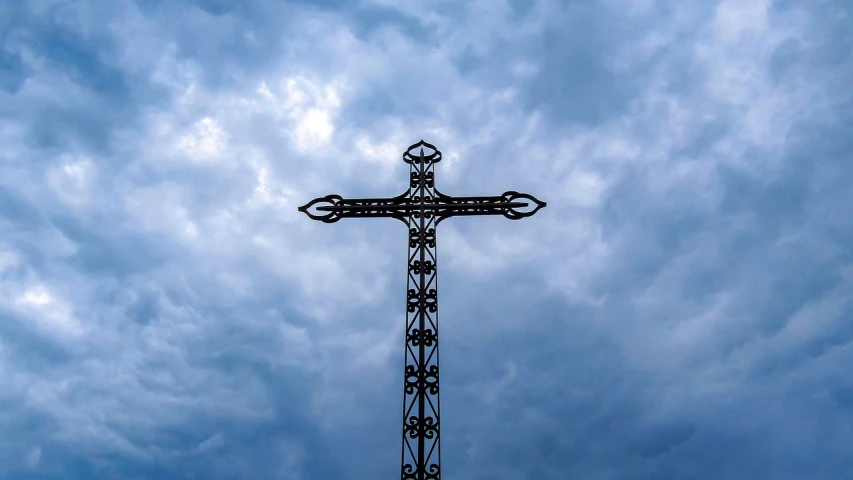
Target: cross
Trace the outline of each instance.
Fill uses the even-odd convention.
[[[408,148],[402,158],[410,167],[410,182],[408,191],[395,197],[348,199],[335,194],[317,198],[298,209],[314,220],[332,224],[343,218],[382,217],[396,218],[406,224],[409,230],[408,280],[407,285],[403,411],[402,480],[440,480],[439,392],[436,227],[442,220],[453,216],[498,215],[514,220],[531,216],[547,204],[530,195],[511,191],[495,196],[448,196],[435,189],[434,166],[442,159],[441,152],[422,140]],[[424,146],[432,153],[424,154]]]

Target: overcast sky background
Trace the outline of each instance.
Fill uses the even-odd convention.
[[[428,0],[320,1],[139,0],[43,1],[0,1],[0,479],[399,479],[406,230],[397,220],[348,220],[328,226],[297,213],[297,207],[321,195],[393,196],[408,186],[403,150],[422,138],[443,150],[436,186],[449,195],[493,195],[516,189],[549,202],[536,216],[515,222],[500,217],[454,218],[439,226],[443,474],[445,479],[581,479],[590,480],[849,479],[853,468],[853,190],[853,5],[848,1],[444,1]]]

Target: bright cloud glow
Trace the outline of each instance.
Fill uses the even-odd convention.
[[[180,139],[178,147],[192,158],[199,160],[214,158],[221,154],[225,148],[225,136],[223,130],[215,120],[210,118],[203,118],[194,125],[192,132],[187,134]]]

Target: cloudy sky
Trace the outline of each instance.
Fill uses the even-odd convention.
[[[508,190],[526,191],[549,203],[537,216],[515,222],[500,217],[454,218],[439,226],[442,336],[442,466],[447,479],[586,479],[590,480],[847,479],[853,469],[853,94],[853,6],[848,0],[600,1],[270,0],[12,0],[0,7],[0,479],[399,479],[406,230],[397,220],[344,220],[331,226],[307,219],[296,208],[319,195],[392,196],[406,189],[408,169],[400,154],[421,137],[444,152],[436,183],[448,195],[496,195]]]

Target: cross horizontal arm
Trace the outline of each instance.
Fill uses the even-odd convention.
[[[409,205],[409,192],[389,198],[375,198],[345,199],[338,195],[328,195],[324,197],[319,197],[297,209],[304,213],[312,219],[332,224],[342,218],[363,217],[385,217],[396,218],[408,224],[409,212],[399,207]],[[311,213],[312,206],[319,212],[327,212],[323,214]]]
[[[436,207],[436,224],[447,218],[454,216],[501,215],[514,220],[531,216],[548,204],[537,199],[531,195],[512,191],[508,191],[498,196],[452,196],[446,195],[435,189],[436,196],[433,203]],[[533,208],[528,210],[521,210],[519,208],[530,207],[532,203]]]
[[[457,197],[445,195],[435,190],[435,197],[413,195],[409,192],[392,198],[375,198],[345,199],[337,195],[329,195],[317,198],[298,209],[314,220],[332,223],[342,218],[373,217],[385,217],[396,218],[406,223],[409,216],[423,214],[436,216],[436,224],[442,220],[454,216],[495,215],[503,215],[513,220],[530,216],[547,204],[530,195],[509,191],[499,196],[461,196]],[[532,210],[520,210],[531,206],[531,202],[534,206]],[[312,206],[319,213],[311,213]]]
[[[446,204],[412,204],[388,206],[381,209],[384,211],[400,211],[427,210],[431,211],[440,210],[450,210],[460,208],[467,208],[469,204],[461,203],[450,203]],[[353,206],[335,206],[317,207],[317,211],[339,212],[377,210],[374,206],[355,205]],[[518,207],[527,207],[529,204],[525,202],[501,202],[499,203],[492,203],[488,205],[491,207],[511,208]]]

